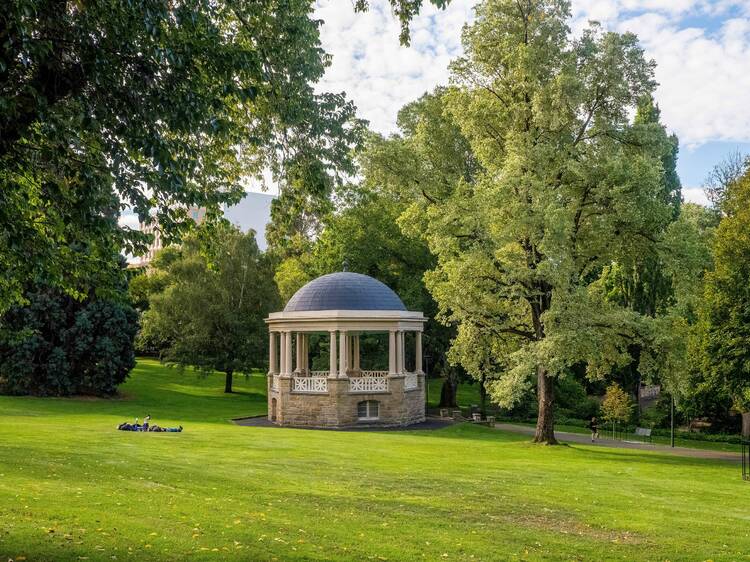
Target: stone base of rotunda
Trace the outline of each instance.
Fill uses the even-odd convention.
[[[396,377],[389,379],[390,391],[373,393],[349,392],[349,379],[329,379],[327,393],[295,392],[290,390],[291,385],[289,379],[278,381],[278,389],[273,389],[269,383],[269,420],[278,425],[290,427],[328,428],[377,427],[403,427],[425,421],[424,403],[424,376],[420,374],[418,388],[407,390],[403,389],[404,377]],[[377,402],[378,418],[360,418],[361,402]]]

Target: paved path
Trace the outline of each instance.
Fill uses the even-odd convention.
[[[666,445],[624,441],[602,438],[592,443],[589,434],[556,431],[555,434],[560,441],[598,446],[628,449],[646,450],[686,457],[734,461],[739,462],[741,458],[740,454],[736,452],[719,451],[679,447],[671,447]],[[534,435],[535,428],[530,426],[504,423],[496,423],[495,429],[528,435]]]

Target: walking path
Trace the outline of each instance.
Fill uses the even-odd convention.
[[[584,444],[589,445],[629,449],[646,450],[686,457],[734,461],[738,462],[742,459],[739,453],[733,452],[698,449],[683,447],[671,447],[666,445],[645,443],[640,442],[615,440],[606,438],[601,438],[592,443],[589,434],[556,431],[555,435],[560,441]],[[535,427],[505,423],[496,423],[495,429],[527,435],[534,435]]]

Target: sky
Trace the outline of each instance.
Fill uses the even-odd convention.
[[[577,34],[592,20],[599,21],[607,30],[636,32],[647,55],[657,62],[656,78],[659,83],[655,96],[662,112],[662,122],[681,140],[678,167],[685,200],[706,203],[701,185],[711,168],[735,149],[750,154],[750,0],[573,0],[571,28]],[[399,45],[399,25],[385,0],[370,0],[371,7],[368,13],[354,13],[353,2],[346,0],[317,0],[315,17],[323,21],[321,36],[324,49],[332,56],[332,63],[318,87],[321,91],[344,92],[357,105],[360,117],[367,119],[372,129],[385,134],[396,132],[396,115],[402,106],[437,86],[449,82],[448,63],[462,53],[460,37],[463,25],[471,20],[476,0],[452,0],[445,11],[436,9],[426,1],[422,13],[411,23],[411,47]]]

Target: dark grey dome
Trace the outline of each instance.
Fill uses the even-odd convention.
[[[296,292],[286,305],[284,312],[293,312],[327,310],[389,310],[406,311],[405,306],[398,296],[388,287],[383,283],[369,276],[351,272],[338,272],[322,276],[308,283]]]

